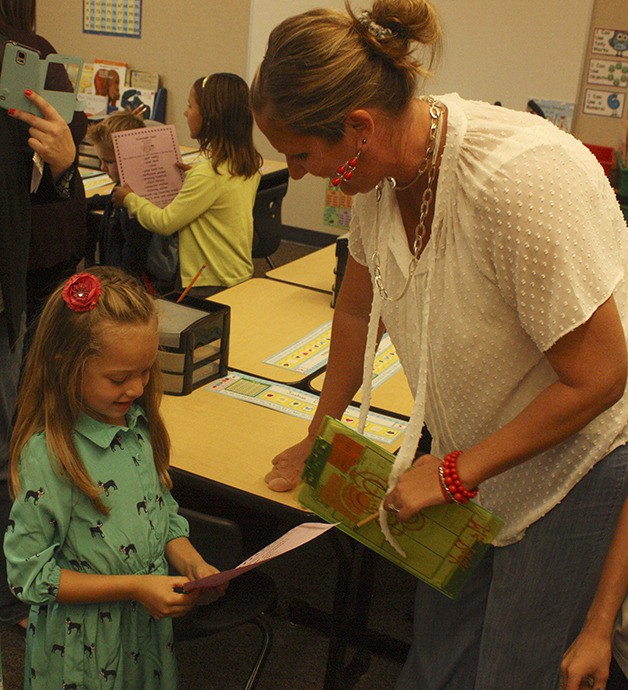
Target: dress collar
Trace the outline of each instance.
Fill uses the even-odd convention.
[[[75,426],[74,432],[86,438],[95,444],[103,448],[110,446],[111,442],[120,431],[133,430],[138,426],[140,418],[147,420],[144,410],[137,404],[133,404],[126,414],[127,422],[127,426],[115,425],[109,424],[95,419],[81,410]]]

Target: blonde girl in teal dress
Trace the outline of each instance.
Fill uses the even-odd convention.
[[[156,360],[158,343],[157,315],[153,300],[135,280],[117,269],[97,268],[75,276],[52,294],[42,314],[25,369],[11,451],[11,480],[15,499],[4,543],[10,587],[17,597],[31,606],[26,635],[25,688],[142,689],[172,690],[178,686],[171,617],[182,616],[201,600],[199,596],[174,591],[188,581],[216,572],[189,543],[187,523],[177,512],[168,471],[170,444],[159,410],[160,390]],[[216,599],[223,591],[210,590],[201,595],[203,604]],[[181,576],[168,576],[169,563]]]

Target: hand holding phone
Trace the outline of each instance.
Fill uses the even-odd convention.
[[[83,58],[53,54],[42,60],[38,51],[8,40],[5,49],[0,77],[0,107],[7,109],[19,109],[39,116],[43,115],[35,104],[25,96],[24,91],[29,88],[45,98],[58,112],[65,122],[70,122],[76,110],[82,110],[82,104],[76,99],[83,63]]]

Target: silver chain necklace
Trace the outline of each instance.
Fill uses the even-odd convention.
[[[383,189],[384,179],[376,185],[376,198],[377,204],[375,250],[372,257],[374,268],[374,280],[381,298],[387,301],[399,301],[405,294],[416,271],[427,233],[425,224],[434,196],[434,182],[437,171],[437,160],[440,147],[442,116],[444,109],[444,105],[429,95],[423,99],[429,103],[430,127],[425,155],[419,164],[416,176],[407,185],[399,186],[394,178],[385,178],[393,189],[403,191],[414,185],[425,172],[429,170],[426,187],[422,195],[418,225],[415,228],[412,256],[408,270],[408,277],[402,290],[398,296],[392,298],[384,284],[378,247],[379,233],[379,210]]]

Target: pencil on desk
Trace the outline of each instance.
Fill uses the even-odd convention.
[[[195,283],[204,269],[207,267],[203,264],[182,293],[177,300],[177,303],[179,303],[183,300]]]
[[[379,517],[379,512],[375,512],[364,518],[356,523],[356,528],[360,528],[371,522],[375,520]]]

